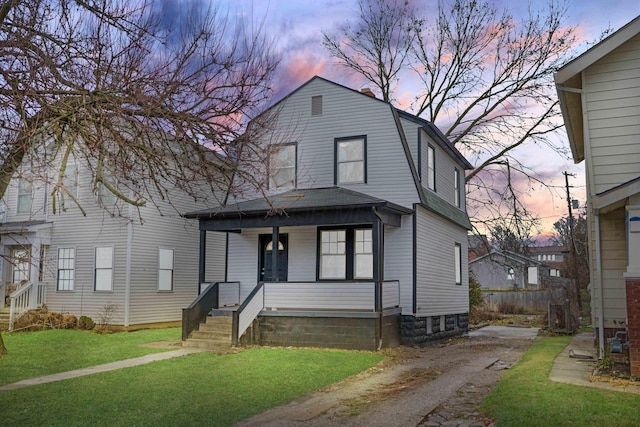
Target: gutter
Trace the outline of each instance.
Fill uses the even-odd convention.
[[[605,355],[605,346],[604,323],[604,296],[602,278],[601,250],[600,235],[600,226],[599,213],[595,213],[595,232],[596,268],[596,273],[597,289],[599,301],[598,330],[599,354],[599,359],[603,359]]]

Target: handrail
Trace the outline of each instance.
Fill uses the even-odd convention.
[[[183,308],[182,313],[182,341],[186,340],[191,332],[197,329],[197,328],[200,323],[212,309],[218,307],[219,282],[211,284],[202,292],[196,298],[187,308]]]
[[[242,335],[264,307],[264,282],[259,282],[249,295],[243,302],[236,311],[233,312],[232,331],[232,344],[237,345]],[[247,307],[253,308],[253,310],[248,310],[245,314],[244,312]],[[255,297],[259,295],[259,299]],[[241,326],[241,320],[243,325]]]
[[[14,322],[32,307],[30,307],[31,298],[31,294],[33,287],[33,282],[28,282],[20,287],[10,294],[10,308],[9,327],[9,331],[12,331]]]

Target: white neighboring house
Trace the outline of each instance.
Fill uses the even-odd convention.
[[[371,350],[401,342],[412,345],[465,332],[469,322],[467,232],[470,227],[465,204],[465,170],[473,167],[432,123],[397,109],[363,91],[357,91],[315,76],[277,104],[278,116],[272,125],[277,145],[265,138],[264,148],[271,156],[260,180],[267,196],[249,192],[225,205],[189,213],[187,217],[199,220],[200,230],[228,233],[226,277],[233,292],[239,292],[239,305],[234,314],[233,343],[237,342],[252,323],[255,328],[243,339],[258,344],[358,348]],[[192,331],[183,329],[183,339]],[[225,288],[218,289],[221,299]],[[282,141],[279,135],[290,135]]]
[[[24,164],[19,177],[13,178],[2,202],[2,215],[0,227],[0,253],[3,257],[0,263],[0,308],[13,302],[12,317],[19,316],[24,310],[45,304],[50,311],[90,316],[94,321],[107,320],[112,325],[128,326],[181,320],[181,311],[199,292],[198,248],[199,234],[196,224],[181,217],[182,213],[210,204],[214,198],[196,204],[177,188],[171,197],[171,202],[158,200],[138,209],[124,203],[100,185],[96,194],[92,191],[93,179],[86,163],[70,159],[66,167],[65,187],[74,194],[87,215],[83,216],[80,209],[68,198],[64,203],[65,209],[61,210],[62,197],[57,196],[57,213],[53,213],[49,186],[29,172],[29,166]],[[224,257],[225,235],[214,233],[210,238],[206,273],[203,278],[209,281],[224,281]]]
[[[627,327],[632,376],[640,377],[640,16],[635,19],[560,69],[554,76],[564,120],[575,163],[585,161],[587,188],[587,208],[590,258],[592,322],[597,327],[600,355],[604,355],[606,340],[618,332],[624,332]]]

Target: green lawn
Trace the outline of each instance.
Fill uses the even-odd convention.
[[[230,425],[277,405],[291,401],[312,391],[371,367],[384,358],[380,353],[292,349],[254,349],[222,356],[209,353],[200,353],[125,369],[0,393],[0,407],[2,411],[2,425],[111,425]],[[9,363],[0,358],[0,375],[5,376],[5,368],[12,370],[15,360]],[[15,342],[10,350],[17,356]],[[109,339],[109,335],[95,337]],[[97,347],[105,347],[98,341]]]
[[[3,338],[9,353],[0,359],[0,385],[11,383],[25,379],[67,371],[168,350],[159,348],[138,347],[139,344],[163,340],[180,340],[181,332],[180,328],[167,328],[165,329],[154,329],[108,334],[101,334],[78,330],[48,330],[44,331],[3,334]]]
[[[498,385],[483,403],[482,410],[495,419],[497,426],[611,426],[619,427],[640,425],[640,395],[570,385],[550,381],[548,377],[555,358],[570,343],[571,337],[540,337],[517,365],[503,375]]]

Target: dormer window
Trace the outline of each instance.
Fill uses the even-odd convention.
[[[435,151],[434,146],[428,145],[427,150],[427,184],[429,189],[435,191],[436,187],[435,184]]]
[[[289,143],[291,144],[275,145],[270,147],[269,166],[269,189],[288,189],[295,188],[297,184],[297,143]]]
[[[454,173],[454,203],[456,207],[460,208],[461,206],[461,174],[459,170],[455,168]]]
[[[335,184],[362,183],[366,183],[367,179],[366,170],[366,136],[346,138],[339,138],[335,140]]]

